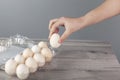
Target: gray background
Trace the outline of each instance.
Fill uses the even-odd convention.
[[[47,38],[48,36],[49,31],[48,28],[49,20],[60,17],[64,16],[73,17],[78,17],[82,16],[89,11],[93,9],[99,5],[104,1],[102,0],[0,0],[0,37],[8,37],[17,34],[17,33],[28,37],[31,38]],[[120,42],[119,44],[120,38],[120,16],[116,16],[108,20],[106,20],[100,23],[90,26],[79,31],[73,34],[68,38],[70,39],[89,40],[91,40],[108,41],[112,43],[113,49],[119,59],[120,59]],[[62,33],[64,29],[61,29],[61,33]]]

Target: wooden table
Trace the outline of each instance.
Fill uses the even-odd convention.
[[[120,80],[120,65],[117,60],[115,54],[113,54],[113,52],[111,48],[111,46],[108,42],[90,41],[86,41],[82,40],[84,41],[66,41],[60,48],[55,50],[56,51],[56,55],[51,63],[46,65],[46,66],[35,73],[31,74],[28,79],[29,80]],[[8,76],[5,72],[1,70],[0,73],[0,80],[19,80],[16,76],[12,77]]]

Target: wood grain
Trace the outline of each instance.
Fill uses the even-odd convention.
[[[111,47],[110,43],[106,42],[92,41],[66,41],[59,49],[55,49],[56,55],[52,61],[51,63],[44,65],[46,66],[40,69],[35,73],[31,74],[28,80],[120,80],[120,65],[117,60],[115,55],[112,50]],[[19,80],[16,76],[12,77],[8,76],[4,71],[0,71],[0,80]],[[36,41],[38,41],[37,39]]]

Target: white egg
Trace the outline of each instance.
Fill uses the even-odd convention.
[[[38,45],[34,45],[31,49],[34,53],[39,53],[41,49],[40,48]]]
[[[34,54],[31,49],[27,48],[23,51],[23,56],[25,59],[29,57],[32,57]]]
[[[48,46],[47,47],[47,42],[42,41],[38,43],[38,46],[41,48],[47,48]]]
[[[5,64],[5,72],[9,75],[15,75],[16,73],[17,62],[13,59],[9,59]]]
[[[32,57],[28,57],[25,62],[26,66],[29,67],[29,71],[32,73],[36,72],[38,67],[37,63]]]
[[[51,47],[56,48],[60,47],[61,44],[58,42],[60,38],[60,35],[56,33],[55,33],[51,36],[50,41],[50,43]]]
[[[25,62],[25,58],[20,54],[17,54],[15,57],[15,61],[19,64],[23,64]]]
[[[27,79],[29,75],[29,68],[24,64],[19,64],[16,69],[16,74],[19,79]]]
[[[42,54],[45,58],[45,61],[48,62],[50,62],[51,61],[53,56],[52,51],[48,48],[43,48],[41,51],[41,56]]]
[[[35,53],[33,57],[37,63],[39,67],[43,67],[45,64],[45,57],[38,53],[36,53],[36,55]]]

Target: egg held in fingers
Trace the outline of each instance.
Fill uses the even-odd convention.
[[[50,38],[50,43],[51,47],[56,48],[60,47],[62,45],[58,42],[60,38],[60,35],[57,33],[56,33],[52,34],[52,36]]]

